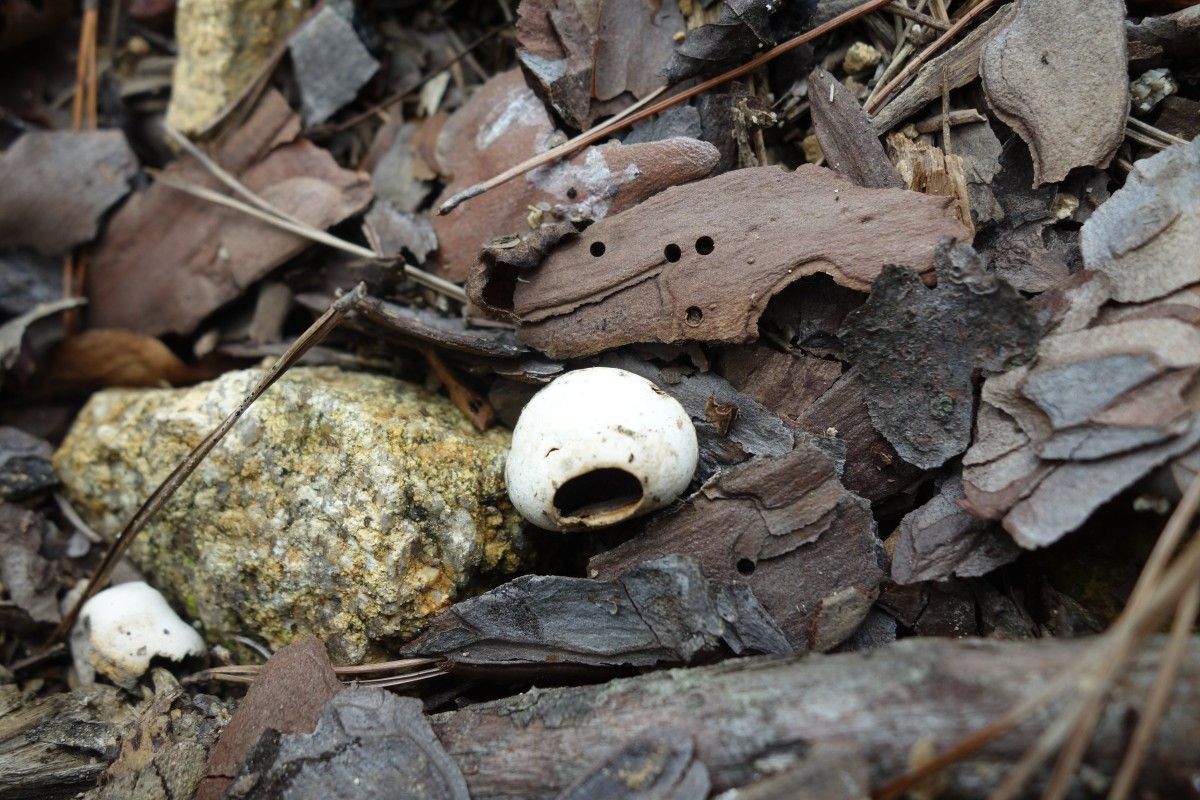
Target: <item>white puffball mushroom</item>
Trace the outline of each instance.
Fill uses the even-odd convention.
[[[116,585],[98,593],[86,602],[71,635],[71,647],[75,670],[84,683],[92,684],[98,671],[120,686],[132,688],[148,668],[152,658],[159,656],[176,661],[206,652],[204,642],[199,634],[173,611],[161,593],[144,582],[139,581]]]
[[[558,378],[537,393],[524,408],[515,427],[505,472],[509,496],[516,510],[531,523],[547,530],[565,531],[606,527],[666,506],[688,486],[698,463],[697,434],[688,414],[678,402],[644,377],[617,368],[595,367],[572,371]]]

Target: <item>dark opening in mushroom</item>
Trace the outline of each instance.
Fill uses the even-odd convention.
[[[578,518],[596,516],[624,508],[641,500],[643,493],[641,482],[630,473],[618,468],[600,468],[569,479],[555,493],[553,503],[560,516]]]

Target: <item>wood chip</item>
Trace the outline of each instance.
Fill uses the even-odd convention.
[[[1083,226],[1081,244],[1085,264],[1090,269],[1101,271],[1111,280],[1114,299],[1126,302],[1140,302],[1157,298],[1194,283],[1200,282],[1200,137],[1187,144],[1174,145],[1151,157],[1137,161],[1124,186],[1096,210]]]
[[[129,191],[129,182],[137,171],[137,160],[120,130],[81,132],[55,131],[32,131],[23,135],[0,155],[0,183],[4,188],[0,198],[0,247],[29,246],[47,255],[58,255],[95,238],[99,229],[100,217]]]
[[[207,773],[196,794],[196,800],[215,800],[224,797],[243,763],[267,729],[289,734],[312,733],[327,702],[344,688],[335,675],[323,644],[312,635],[278,650],[263,666],[211,753]]]
[[[867,116],[851,92],[824,69],[816,68],[808,76],[810,110],[814,129],[828,166],[860,186],[875,188],[908,188],[887,156]]]
[[[646,732],[625,743],[559,795],[556,800],[703,800],[709,796],[711,786],[707,770],[695,751],[695,745],[690,735],[681,731],[668,730]]]
[[[894,133],[889,135],[887,141],[889,153],[905,188],[928,194],[946,196],[954,199],[956,214],[971,239],[975,231],[963,159],[959,156],[945,153],[941,149],[921,141],[912,140],[902,134]]]
[[[1034,185],[1062,180],[1072,168],[1087,165],[1106,167],[1123,138],[1129,99],[1124,27],[1125,5],[1121,0],[1025,0],[1018,8],[1011,23],[985,46],[978,66],[990,107],[1001,120],[1018,132],[1034,156]]]
[[[589,574],[608,579],[647,559],[673,553],[686,553],[698,559],[709,580],[745,582],[772,615],[797,651],[829,649],[852,634],[866,614],[885,575],[881,567],[882,551],[867,502],[846,491],[839,480],[834,460],[810,439],[786,455],[755,459],[717,474],[673,513],[652,522],[644,534],[590,560]]]
[[[574,240],[554,251],[513,293],[521,340],[554,358],[579,357],[629,343],[698,341],[738,343],[757,339],[759,318],[773,295],[805,275],[823,271],[848,287],[866,291],[888,263],[903,263],[924,274],[932,268],[934,245],[943,236],[961,237],[966,233],[954,215],[952,200],[894,189],[869,189],[856,186],[830,170],[806,165],[791,173],[777,167],[742,169],[665,191],[630,210],[596,223]],[[728,214],[729,204],[738,204],[739,215]]]

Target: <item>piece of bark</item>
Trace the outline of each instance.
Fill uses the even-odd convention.
[[[887,156],[869,119],[852,93],[827,71],[818,67],[808,75],[810,110],[814,129],[828,166],[842,174],[858,185],[873,188],[906,188],[904,182]]]
[[[439,272],[452,280],[466,280],[477,262],[480,249],[496,238],[530,230],[530,207],[539,207],[543,222],[597,220],[632,207],[668,187],[707,176],[715,167],[720,155],[712,145],[692,139],[678,138],[633,145],[613,143],[587,148],[569,160],[539,167],[432,220],[439,243]],[[518,69],[491,78],[443,125],[437,140],[437,160],[448,183],[435,205],[462,190],[555,145],[555,127],[541,102],[524,81]]]
[[[359,797],[418,797],[424,800],[469,800],[468,789],[459,768],[443,749],[425,717],[420,699],[401,697],[376,687],[354,687],[337,694],[326,703],[312,733],[280,734],[273,730],[264,734],[226,797],[260,800],[291,798],[321,798],[350,794]]]
[[[615,113],[658,88],[662,84],[661,72],[672,56],[675,34],[686,29],[677,3],[645,3],[634,0],[603,2],[596,0],[522,0],[518,7],[517,35],[517,57],[539,92],[570,126],[582,130],[590,127],[599,116]]]
[[[245,288],[311,245],[310,241],[243,214],[185,194],[159,183],[131,197],[113,218],[88,268],[89,324],[94,327],[123,328],[151,335],[168,333],[189,334],[205,316],[241,294]],[[368,176],[340,168],[328,152],[295,136],[300,123],[277,92],[265,96],[249,120],[218,148],[214,158],[260,196],[281,210],[319,228],[326,228],[364,209],[372,197]],[[193,163],[178,161],[163,170],[166,177],[211,188],[221,187],[215,178]]]
[[[55,564],[41,555],[44,543],[54,532],[54,525],[38,512],[5,502],[0,504],[0,583],[12,602],[28,619],[20,621],[32,629],[43,625],[57,623],[60,619],[57,597],[59,570]]]
[[[350,22],[331,7],[324,7],[308,20],[289,40],[288,47],[301,97],[305,126],[313,126],[325,121],[343,106],[353,100],[360,89],[379,69],[379,62],[374,59],[363,45]]]
[[[816,6],[816,0],[799,0],[793,3],[776,3],[771,0],[725,0],[721,5],[720,16],[714,21],[688,31],[686,38],[677,46],[662,76],[669,85],[700,75],[704,75],[738,66],[752,56],[792,36],[802,30]]]
[[[837,284],[829,275],[819,273],[801,279],[790,285],[774,297],[759,322],[763,339],[776,341],[823,358],[833,356],[840,357],[843,347],[837,335],[848,313],[862,305],[868,295],[864,292],[856,291]]]
[[[513,697],[434,716],[431,721],[438,736],[465,772],[473,800],[510,797],[551,798],[612,749],[612,731],[640,732],[682,727],[695,735],[697,758],[708,768],[715,793],[760,779],[787,757],[801,759],[810,747],[832,744],[855,745],[869,767],[872,786],[908,770],[913,742],[928,738],[945,747],[984,727],[1030,698],[1086,652],[1090,642],[1045,640],[1017,642],[911,639],[868,653],[786,659],[752,659],[623,679],[597,686],[535,690]],[[1187,796],[1198,758],[1193,744],[1200,736],[1200,640],[1191,639],[1162,725],[1149,750],[1139,786],[1164,796]],[[1127,714],[1140,707],[1156,673],[1163,644],[1159,640],[1134,657],[1130,672],[1120,679],[1085,760],[1087,767],[1111,775],[1128,745]],[[947,771],[946,796],[970,800],[987,798],[1003,770],[1016,761],[1050,718],[1039,714]]]
[[[1200,282],[1200,136],[1188,143],[1174,145],[1151,157],[1137,161],[1125,184],[1094,212],[1083,226],[1081,244],[1085,264],[1089,269],[1101,271],[1110,279],[1115,299],[1125,302],[1140,302],[1161,297],[1190,284]]]
[[[230,717],[230,703],[209,695],[191,696],[185,693],[173,676],[163,668],[155,668],[153,674],[154,696],[138,720],[122,733],[117,757],[101,778],[100,785],[83,796],[84,800],[174,800],[193,797],[204,775],[208,754]]]
[[[50,460],[54,448],[47,442],[14,427],[0,426],[0,501],[21,500],[58,485],[59,481]]]
[[[122,731],[139,717],[140,704],[130,701],[127,695],[116,687],[98,684],[68,692],[55,693],[36,698],[11,684],[0,688],[0,796],[14,800],[54,800],[72,798],[92,786],[118,753],[118,740]]]
[[[975,442],[963,458],[966,506],[978,516],[999,519],[1019,544],[1027,548],[1046,546],[1082,524],[1098,507],[1157,466],[1192,449],[1200,439],[1200,413],[1193,395],[1185,390],[1200,369],[1200,337],[1193,316],[1184,311],[1185,320],[1173,316],[1188,306],[1165,299],[1122,315],[1099,316],[1090,328],[1077,329],[1063,324],[1041,341],[1036,362],[985,380]],[[1082,293],[1091,281],[1077,287]]]
[[[1062,180],[1072,168],[1087,165],[1106,167],[1123,139],[1129,100],[1124,22],[1126,9],[1122,0],[1024,0],[1008,26],[985,45],[978,67],[989,104],[998,117],[1020,135],[1034,156],[1034,185]]]
[[[99,131],[29,131],[0,155],[0,183],[4,188],[0,201],[0,247],[29,246],[46,255],[60,255],[96,237],[102,215],[129,191],[129,182],[137,171],[137,160],[120,129]]]
[[[668,730],[638,736],[627,742],[560,794],[556,800],[703,800],[707,798],[711,787],[707,771],[702,763],[695,760],[695,746],[690,735],[679,731]]]
[[[609,579],[642,561],[675,552],[696,556],[710,581],[744,581],[773,616],[797,652],[831,648],[852,634],[864,617],[885,575],[881,566],[882,550],[868,503],[843,489],[833,459],[807,439],[785,456],[758,458],[719,473],[675,511],[652,522],[644,534],[590,560],[588,574]]]
[[[430,181],[438,175],[425,162],[425,157],[417,154],[418,147],[428,150],[427,158],[436,166],[436,131],[440,131],[439,120],[426,120],[419,123],[405,122],[398,116],[381,126],[362,165],[362,169],[370,171],[377,198],[385,200],[401,212],[415,213],[422,207],[432,188]]]
[[[944,90],[956,89],[971,83],[978,76],[980,55],[985,45],[1004,28],[1012,18],[1016,3],[1010,3],[1003,6],[988,18],[976,26],[955,45],[920,68],[909,86],[877,112],[872,119],[872,124],[878,135],[885,134],[901,122],[919,111],[928,103],[942,96]]]
[[[988,273],[980,257],[969,246],[947,242],[939,244],[937,260],[938,287],[929,290],[912,271],[891,266],[876,283],[866,304],[849,315],[840,336],[846,344],[846,355],[862,372],[866,382],[866,400],[872,421],[905,461],[925,469],[933,469],[968,448],[974,404],[973,376],[976,370],[998,372],[1033,358],[1041,332],[1034,313],[1015,289]]]
[[[622,141],[626,144],[632,144],[655,141],[681,136],[696,139],[704,139],[704,131],[700,113],[695,106],[688,105],[679,105],[669,108],[649,119],[633,125]]]
[[[418,347],[429,346],[478,359],[517,359],[530,351],[516,341],[512,331],[502,328],[473,327],[462,319],[443,315],[431,309],[406,306],[367,296],[356,302],[354,319],[363,321],[354,323],[376,335],[381,335]],[[297,300],[314,311],[323,311],[333,300],[327,295],[312,296],[300,295]]]
[[[974,236],[975,231],[963,159],[959,156],[945,153],[941,149],[918,140],[914,141],[900,133],[892,133],[887,138],[888,149],[904,188],[928,194],[946,196],[954,199],[956,214],[968,233],[968,240]]]
[[[737,389],[781,417],[792,421],[797,420],[838,381],[843,370],[840,361],[819,358],[802,353],[783,352],[762,344],[753,344],[744,346],[723,348],[717,355],[716,371],[723,376]]]
[[[951,151],[962,158],[973,222],[977,229],[990,223],[1002,220],[1005,214],[991,189],[992,180],[1000,168],[999,157],[1002,151],[1002,144],[987,121],[957,126],[951,129],[950,146]]]
[[[897,530],[891,568],[892,579],[903,585],[922,581],[979,576],[1016,559],[1021,551],[1009,536],[992,523],[973,516],[958,504],[964,497],[961,477],[951,476],[943,482],[936,496],[904,517]]]
[[[1173,94],[1162,102],[1159,113],[1153,124],[1161,130],[1189,141],[1200,136],[1200,102]],[[1200,32],[1200,12],[1197,12],[1198,21],[1197,28]]]
[[[698,466],[691,485],[696,488],[721,469],[758,456],[782,456],[791,450],[795,441],[793,433],[778,415],[736,390],[720,376],[710,372],[683,374],[676,370],[658,369],[651,362],[624,354],[609,354],[598,360],[600,365],[622,369],[641,375],[678,401],[688,413],[696,429],[700,453]]]
[[[851,368],[823,395],[814,402],[798,420],[800,427],[814,435],[835,437],[846,446],[846,465],[842,480],[847,489],[875,503],[879,502],[902,492],[922,475],[923,471],[903,460],[892,446],[877,430],[871,421],[867,405],[867,385],[861,370]]]
[[[866,291],[887,264],[903,263],[924,274],[932,267],[934,245],[943,236],[964,236],[950,199],[891,189],[865,189],[846,181],[830,170],[805,164],[793,173],[777,167],[746,168],[670,189],[625,212],[597,222],[572,241],[554,251],[513,293],[520,340],[554,358],[580,357],[629,343],[699,341],[739,343],[757,339],[759,318],[773,296],[800,277],[822,271],[848,287]],[[731,204],[739,207],[738,215],[729,215]]]
[[[515,288],[523,273],[539,265],[548,252],[564,240],[578,234],[578,225],[567,220],[540,226],[528,234],[504,236],[488,242],[480,251],[480,260],[468,279],[466,290],[472,303],[499,319],[512,322],[512,299]]]
[[[673,555],[640,564],[609,581],[559,576],[522,576],[482,595],[459,602],[433,619],[427,631],[402,649],[405,655],[444,657],[455,671],[505,677],[515,672],[539,678],[556,672],[605,674],[635,668],[694,663],[727,651],[735,655],[792,653],[783,634],[745,585],[709,583],[694,559]]]
[[[372,249],[386,258],[402,259],[415,264],[423,264],[438,247],[437,237],[427,215],[399,211],[389,201],[377,199],[364,217],[363,231]]]
[[[312,733],[327,702],[342,690],[322,643],[312,635],[282,648],[266,662],[211,752],[206,775],[195,796],[195,800],[216,800],[223,797],[232,784],[240,768],[264,733],[270,729],[285,734]]]

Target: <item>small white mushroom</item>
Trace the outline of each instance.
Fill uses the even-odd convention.
[[[528,521],[544,529],[563,531],[606,527],[667,505],[686,488],[699,462],[696,431],[685,409],[674,399],[643,377],[620,369],[598,367],[569,371],[538,392],[526,405],[513,431],[512,444],[506,466],[506,480],[512,504]]]
[[[188,656],[204,654],[205,645],[199,634],[173,611],[161,593],[144,582],[137,581],[117,585],[98,593],[85,604],[71,635],[71,647],[75,669],[83,683],[93,683],[97,671],[124,687],[131,688],[148,668],[152,658],[158,656],[178,661]]]

